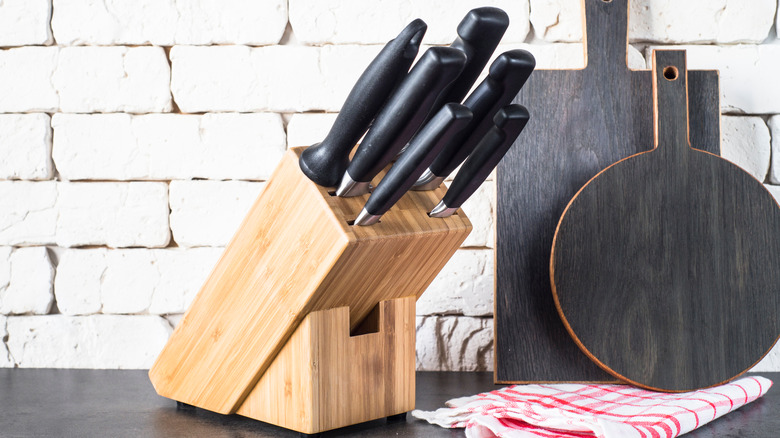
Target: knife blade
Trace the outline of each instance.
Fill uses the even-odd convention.
[[[465,126],[472,116],[471,111],[463,105],[452,103],[448,103],[440,109],[434,117],[412,138],[406,151],[390,169],[371,194],[364,207],[355,221],[354,225],[371,225],[379,221],[380,217],[388,211],[410,188],[425,169],[429,166],[446,142],[450,138]]]
[[[509,24],[509,16],[502,10],[495,7],[481,7],[469,11],[458,25],[457,30],[458,37],[454,40],[450,46],[461,50],[467,55],[467,63],[463,70],[456,80],[451,83],[439,97],[428,116],[429,120],[445,103],[451,102],[460,103],[469,91],[489,60],[507,29]]]
[[[367,193],[370,181],[391,161],[419,128],[441,91],[459,75],[467,61],[466,56],[461,50],[447,47],[434,47],[427,50],[388,100],[373,122],[371,127],[353,157],[336,192],[337,196],[355,196]]]
[[[449,174],[453,172],[457,167],[474,149],[479,142],[493,125],[493,118],[499,109],[509,104],[517,94],[532,72],[535,66],[535,59],[530,53],[524,50],[517,49],[504,52],[491,64],[488,75],[467,98],[464,104],[472,110],[474,117],[468,126],[455,138],[448,143],[434,161],[415,184],[413,190],[431,190],[437,188]]]
[[[500,109],[493,118],[494,126],[489,130],[466,160],[439,204],[428,214],[432,217],[447,217],[455,213],[460,207],[478,188],[497,165],[513,144],[526,125],[529,119],[529,114],[526,108],[517,104],[512,104]]]
[[[337,186],[349,163],[349,154],[360,138],[365,133],[374,117],[395,88],[406,75],[418,52],[421,41],[428,27],[423,20],[417,19],[407,25],[394,40],[389,41],[363,72],[348,95],[333,125],[324,140],[304,150],[298,162],[304,174],[317,184],[328,187]]]

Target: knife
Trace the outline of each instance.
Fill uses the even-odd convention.
[[[437,188],[446,177],[455,170],[460,163],[473,151],[477,144],[493,125],[493,117],[499,109],[509,104],[517,94],[532,72],[535,66],[535,59],[530,53],[524,50],[517,49],[504,52],[491,64],[488,76],[477,87],[468,97],[464,103],[473,113],[474,117],[467,127],[455,138],[448,143],[434,161],[415,184],[413,190],[431,190]]]
[[[517,104],[512,104],[500,109],[493,118],[494,126],[489,130],[466,160],[441,201],[429,214],[432,217],[448,217],[455,213],[465,200],[469,198],[485,180],[507,152],[524,128],[529,120],[529,114],[526,108]]]
[[[390,209],[407,191],[433,160],[447,141],[465,126],[472,116],[471,111],[463,105],[452,103],[448,103],[440,109],[434,117],[412,138],[406,151],[390,169],[372,193],[354,223],[356,225],[371,225],[379,221],[380,217]]]
[[[370,181],[390,162],[410,139],[422,123],[441,91],[459,75],[467,60],[466,56],[461,50],[448,47],[433,47],[426,51],[392,95],[376,117],[349,165],[336,192],[337,196],[355,196],[367,193]]]
[[[509,17],[503,10],[493,7],[481,7],[469,11],[456,28],[458,36],[450,46],[462,50],[467,56],[467,63],[460,75],[447,88],[439,97],[433,107],[434,111],[429,112],[429,118],[433,117],[436,111],[446,103],[451,102],[460,103],[471,88],[492,55],[509,25]]]
[[[406,75],[418,52],[421,41],[427,29],[424,21],[417,19],[407,25],[396,38],[388,42],[360,76],[345,101],[330,131],[323,141],[304,150],[299,160],[299,164],[304,174],[317,184],[328,187],[335,187],[349,164],[349,154],[360,138],[366,131],[370,123],[393,90]]]

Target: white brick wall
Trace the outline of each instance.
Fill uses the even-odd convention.
[[[762,43],[772,27],[777,5],[774,0],[758,0],[747,2],[743,0],[687,0],[683,2],[672,0],[643,0],[630,2],[629,21],[629,37],[632,42],[681,43]],[[530,0],[531,11],[530,20],[536,36],[542,40],[560,42],[582,41],[581,0]]]
[[[116,113],[112,114],[56,114],[51,123],[55,133],[53,159],[62,178],[72,180],[165,180],[198,178],[263,180],[268,178],[285,150],[285,134],[279,114],[212,113],[200,115],[164,114],[132,115]]]
[[[0,157],[4,157],[0,163],[0,179],[46,180],[53,177],[53,171],[51,155],[52,141],[51,118],[46,114],[38,113],[36,114],[0,114]]]
[[[511,19],[510,26],[505,35],[504,42],[523,42],[529,30],[528,15],[528,0],[451,0],[446,2],[414,1],[400,3],[384,0],[290,0],[290,23],[298,39],[309,44],[348,44],[352,43],[365,44],[383,44],[394,37],[406,24],[415,18],[421,18],[429,24],[425,39],[428,44],[449,44],[457,35],[455,31],[457,25],[466,13],[473,8],[484,6],[494,6],[505,10]]]
[[[265,183],[240,182],[192,181],[172,181],[170,185],[170,223],[174,241],[180,246],[186,247],[209,246],[225,246],[232,237],[252,204],[260,194]]]
[[[0,367],[148,368],[260,191],[286,148],[314,144],[325,136],[354,81],[383,45],[415,16],[429,23],[423,48],[452,42],[458,21],[473,6],[496,5],[509,13],[511,25],[495,55],[519,47],[533,52],[539,69],[584,68],[580,0],[444,0],[396,2],[385,0],[1,0],[0,5],[0,335]],[[723,155],[765,183],[768,190],[780,199],[780,50],[775,0],[634,0],[630,12],[628,66],[635,69],[648,68],[651,48],[686,48],[690,68],[720,69]],[[419,369],[492,370],[495,180],[491,177],[463,207],[476,228],[417,304],[418,365]],[[780,346],[758,366],[763,370],[780,370]]]
[[[51,0],[3,0],[0,5],[0,46],[12,46],[46,44],[50,44],[52,40],[50,24],[51,10]]]
[[[23,314],[48,314],[53,301],[52,286],[54,275],[54,269],[45,247],[18,248],[6,247],[0,247],[0,314],[12,315]]]
[[[54,0],[54,11],[51,26],[59,44],[112,45],[130,44],[137,45],[151,44],[165,46],[180,44],[239,44],[262,45],[279,43],[287,23],[287,1],[277,0],[194,0],[185,2],[173,0],[108,0],[104,1],[80,0]]]

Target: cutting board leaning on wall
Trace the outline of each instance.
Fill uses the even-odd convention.
[[[533,73],[515,101],[531,109],[532,117],[523,135],[498,166],[497,177],[495,336],[495,379],[497,383],[534,382],[615,381],[614,377],[601,370],[582,353],[568,334],[555,308],[550,284],[549,267],[551,247],[557,223],[568,202],[585,183],[603,169],[628,156],[651,149],[654,143],[653,128],[652,80],[650,70],[634,71],[627,67],[628,0],[583,0],[586,66],[583,70],[538,70]],[[689,89],[690,138],[692,147],[720,154],[718,71],[688,71]]]

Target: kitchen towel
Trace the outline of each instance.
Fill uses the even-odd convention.
[[[595,437],[604,438],[656,438],[677,437],[741,407],[764,395],[772,385],[771,380],[751,375],[721,386],[684,393],[660,393],[623,385],[583,384],[539,384],[510,386],[490,392],[451,400],[445,404],[449,407],[430,412],[415,410],[413,416],[447,428],[465,428],[468,438],[487,438],[491,437],[514,438],[558,437],[569,438]]]

